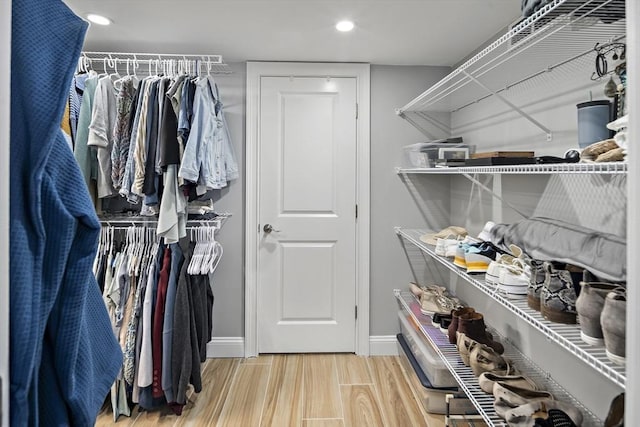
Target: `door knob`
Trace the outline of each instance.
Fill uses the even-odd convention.
[[[278,232],[281,230],[274,229],[271,224],[265,224],[263,228],[263,231],[266,233],[270,233],[276,231],[274,232]]]

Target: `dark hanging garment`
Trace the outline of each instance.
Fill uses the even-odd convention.
[[[156,150],[158,139],[158,125],[160,112],[158,102],[158,88],[163,84],[163,80],[152,83],[151,91],[149,95],[149,102],[147,118],[146,140],[145,145],[146,155],[144,180],[142,190],[145,195],[150,196],[156,194],[155,164]]]
[[[203,362],[206,360],[206,347],[211,337],[211,329],[212,325],[211,316],[212,301],[213,297],[209,284],[209,279],[207,275],[196,275],[192,276],[193,283],[192,292],[195,303],[194,311],[199,348],[199,353],[200,361]]]
[[[181,160],[180,155],[180,147],[178,141],[178,125],[177,118],[170,100],[166,98],[163,107],[163,111],[159,142],[160,155],[159,160],[160,166],[166,170],[167,165],[174,164],[179,165]]]
[[[162,343],[164,314],[168,284],[171,260],[171,248],[165,247],[162,269],[160,273],[158,284],[155,307],[153,315],[153,330],[152,334],[153,352],[153,398],[160,398],[164,396],[162,388],[162,355],[163,347]]]
[[[190,79],[186,79],[182,91],[182,96],[180,106],[180,110],[178,118],[178,133],[186,146],[191,127],[191,123],[193,118],[193,105],[196,88],[196,86]]]
[[[186,404],[186,393],[189,383],[193,384],[195,391],[199,393],[202,389],[200,365],[200,358],[197,338],[196,323],[194,311],[195,303],[192,292],[194,284],[192,279],[196,276],[187,275],[187,268],[191,260],[193,244],[188,247],[182,247],[185,254],[183,266],[178,282],[174,311],[174,328],[176,332],[173,338],[172,378],[175,395],[175,402],[182,405]]]
[[[212,286],[209,280],[209,276],[206,276],[207,306],[207,312],[206,310],[207,318],[207,324],[208,326],[206,330],[205,339],[207,343],[211,340],[211,336],[213,328],[213,318],[214,296]],[[206,359],[206,348],[203,356],[201,353],[202,362]]]
[[[147,145],[147,158],[145,163],[144,176],[144,184],[141,191],[148,196],[155,195],[157,190],[156,185],[156,152],[160,135],[158,128],[163,119],[158,102],[158,92],[164,96],[166,83],[169,79],[162,79],[150,89],[153,91],[153,102],[151,94],[149,96],[149,101],[154,103],[149,105],[150,116],[151,120],[147,122],[150,127],[151,131],[147,130],[147,136],[149,139]],[[165,100],[164,104],[168,103]]]

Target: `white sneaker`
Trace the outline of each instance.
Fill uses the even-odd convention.
[[[485,282],[489,285],[493,286],[497,286],[499,283],[500,274],[504,266],[508,266],[513,265],[515,259],[522,259],[523,253],[519,247],[515,245],[509,245],[510,252],[514,255],[504,254],[499,254],[496,256],[496,260],[491,262],[488,267],[485,277]]]
[[[436,241],[435,251],[436,255],[447,257],[454,257],[455,255],[457,245],[459,240],[455,238],[451,238],[452,236],[447,237],[449,238],[438,238]]]
[[[500,271],[497,287],[497,291],[509,298],[526,298],[531,274],[531,269],[521,258],[514,258],[512,265],[503,265]]]
[[[485,225],[482,231],[479,233],[478,238],[479,239],[483,241],[490,241],[490,233],[491,229],[496,225],[493,221],[488,221]]]
[[[504,264],[500,263],[500,255],[498,255],[496,260],[489,263],[485,277],[485,282],[489,285],[494,286],[498,285],[499,281],[500,273]]]

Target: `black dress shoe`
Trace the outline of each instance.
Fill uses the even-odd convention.
[[[576,427],[576,424],[572,420],[566,413],[561,410],[557,409],[550,409],[548,412],[548,417],[545,419],[540,418],[536,418],[535,421],[534,427]]]

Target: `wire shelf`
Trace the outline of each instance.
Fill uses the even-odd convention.
[[[551,322],[543,318],[541,314],[529,308],[525,300],[511,300],[497,293],[495,288],[486,284],[484,280],[484,275],[469,275],[446,258],[436,255],[433,248],[421,241],[419,237],[430,231],[415,229],[403,229],[396,226],[395,231],[400,236],[477,288],[494,299],[517,316],[524,320],[554,342],[584,362],[620,387],[625,388],[626,375],[625,368],[610,361],[603,346],[592,346],[583,342],[580,335],[580,327],[576,325],[567,325]]]
[[[509,174],[627,174],[628,166],[628,162],[609,162],[607,163],[573,163],[551,164],[521,165],[497,166],[452,167],[434,168],[408,168],[396,167],[396,173],[401,174]]]
[[[415,324],[420,325],[420,331],[429,343],[436,351],[466,394],[489,426],[507,426],[506,422],[496,414],[494,407],[494,397],[484,392],[480,387],[477,379],[472,370],[463,363],[455,346],[449,343],[447,335],[432,325],[430,318],[411,309],[411,305],[417,305],[419,301],[410,293],[395,289],[394,294],[402,311],[413,318]],[[550,392],[555,399],[569,402],[579,408],[584,418],[582,425],[586,427],[601,426],[602,422],[592,413],[554,381],[548,375],[514,347],[506,338],[501,336],[493,329],[489,327],[487,328],[505,347],[504,356],[512,361],[519,370],[538,384],[541,388]]]
[[[623,42],[626,35],[625,0],[554,0],[534,15],[516,25],[486,48],[465,62],[436,84],[396,111],[396,112],[429,137],[433,137],[429,130],[433,128],[434,120],[433,113],[456,112],[489,98],[497,98],[540,128],[547,134],[547,139],[552,139],[552,131],[516,105],[530,104],[543,94],[560,93],[584,89],[593,83],[591,79],[597,53],[594,49],[596,43]]]
[[[398,110],[400,114],[423,111],[456,111],[483,99],[488,95],[486,91],[475,85],[470,77],[481,79],[484,84],[498,91],[506,91],[531,79],[551,72],[578,59],[590,56],[592,61],[595,56],[594,47],[596,43],[602,43],[623,38],[626,32],[625,7],[625,0],[590,0],[586,1],[566,0],[554,0],[538,12],[514,27],[508,32],[448,75],[435,85]]]

